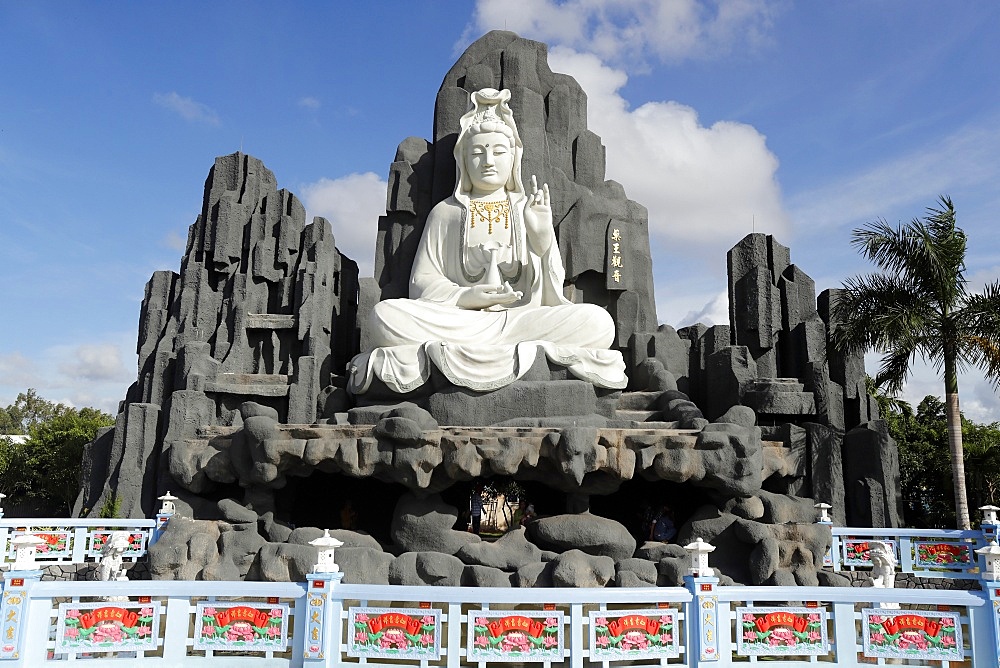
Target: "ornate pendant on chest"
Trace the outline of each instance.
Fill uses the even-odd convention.
[[[509,229],[510,221],[510,207],[509,200],[504,199],[499,201],[480,201],[474,200],[470,202],[470,228],[475,228],[477,222],[485,222],[488,226],[488,234],[492,234],[494,225],[499,226],[502,221],[504,230]]]

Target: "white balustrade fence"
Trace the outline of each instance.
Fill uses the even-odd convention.
[[[91,559],[113,529],[141,533],[153,543],[170,517],[162,512],[155,521],[5,520],[0,525],[9,542],[16,532],[35,535],[62,549],[25,557],[14,570],[4,573],[0,605],[0,664],[35,667],[86,660],[88,666],[121,666],[134,659],[151,666],[337,666],[479,668],[516,662],[573,668],[633,666],[741,666],[762,663],[773,668],[812,665],[862,666],[877,665],[1000,667],[1000,563],[996,521],[984,521],[981,532],[832,528],[833,547],[827,556],[834,570],[870,568],[865,543],[890,541],[902,570],[924,576],[976,578],[982,591],[838,587],[720,587],[708,564],[711,545],[693,543],[691,572],[682,588],[532,589],[370,585],[344,584],[333,554],[340,543],[327,535],[314,542],[322,557],[306,583],[134,581],[104,582],[40,582],[42,571],[29,568],[61,559]],[[70,533],[62,546],[59,532]]]
[[[138,582],[36,582],[37,570],[6,574],[0,632],[0,662],[17,666],[43,666],[85,660],[88,666],[120,666],[139,658],[144,666],[286,666],[457,667],[501,665],[513,661],[551,666],[736,666],[761,663],[774,668],[811,665],[862,666],[904,662],[911,666],[998,666],[1000,591],[981,592],[813,587],[719,587],[716,577],[688,577],[684,588],[529,589],[360,585],[340,584],[341,573],[313,573],[306,584],[286,583],[142,581]]]
[[[125,531],[129,533],[129,546],[123,555],[125,561],[135,561],[144,557],[158,525],[157,521],[149,520],[38,518],[26,519],[6,518],[0,520],[0,543],[3,547],[6,562],[13,562],[15,557],[13,542],[18,536],[31,534],[45,541],[37,547],[36,559],[44,565],[55,564],[79,564],[96,561],[100,556],[102,546],[114,531]]]
[[[920,530],[904,529],[832,527],[832,544],[825,563],[837,571],[871,570],[872,566],[870,555],[870,544],[875,541],[887,543],[895,553],[899,572],[930,578],[978,579],[979,567],[975,551],[985,546],[987,542],[982,531],[972,530]]]

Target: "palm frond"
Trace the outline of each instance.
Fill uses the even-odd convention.
[[[1000,388],[1000,282],[995,282],[985,286],[981,293],[967,296],[961,309],[954,315],[963,334],[961,340],[961,350],[962,358],[972,365],[982,369],[995,388]]]
[[[880,367],[875,379],[876,384],[881,387],[885,387],[887,393],[896,394],[901,390],[908,376],[910,365],[914,359],[917,351],[915,347],[897,346],[883,357]]]
[[[920,342],[932,332],[939,317],[931,302],[920,292],[919,288],[897,277],[883,274],[870,274],[851,278],[844,282],[842,291],[838,291],[833,310],[835,327],[832,338],[834,348],[847,352],[863,352],[867,350],[886,350],[894,346],[896,340],[912,341],[909,345],[920,347]]]

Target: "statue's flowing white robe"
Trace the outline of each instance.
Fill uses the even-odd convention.
[[[540,256],[529,249],[520,213],[525,200],[511,202],[510,248],[503,254],[500,272],[523,297],[508,307],[485,310],[462,309],[456,304],[463,293],[478,284],[486,270],[481,256],[466,245],[465,210],[453,197],[438,204],[429,214],[412,268],[409,299],[392,299],[375,304],[369,323],[373,349],[352,359],[349,389],[357,395],[366,391],[375,376],[399,394],[411,391],[429,380],[432,366],[438,368],[453,384],[479,391],[498,389],[526,374],[540,350],[552,361],[567,368],[573,375],[599,387],[621,389],[628,383],[621,352],[609,350],[616,334],[612,317],[598,305],[571,303],[561,294],[565,273],[556,243]]]

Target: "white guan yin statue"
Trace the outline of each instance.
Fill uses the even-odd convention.
[[[603,388],[621,389],[627,384],[622,353],[609,349],[615,338],[614,319],[600,305],[572,303],[563,296],[565,273],[554,231],[547,183],[539,187],[533,175],[528,194],[521,182],[522,145],[509,103],[509,90],[482,89],[471,94],[470,110],[461,118],[461,129],[454,151],[457,167],[455,194],[435,206],[429,213],[412,267],[408,299],[388,299],[375,305],[370,322],[372,349],[353,358],[349,389],[357,395],[366,391],[375,376],[394,392],[405,393],[429,380],[432,366],[438,368],[452,384],[485,392],[508,385],[528,371],[541,349],[551,362],[566,367],[575,376]]]

